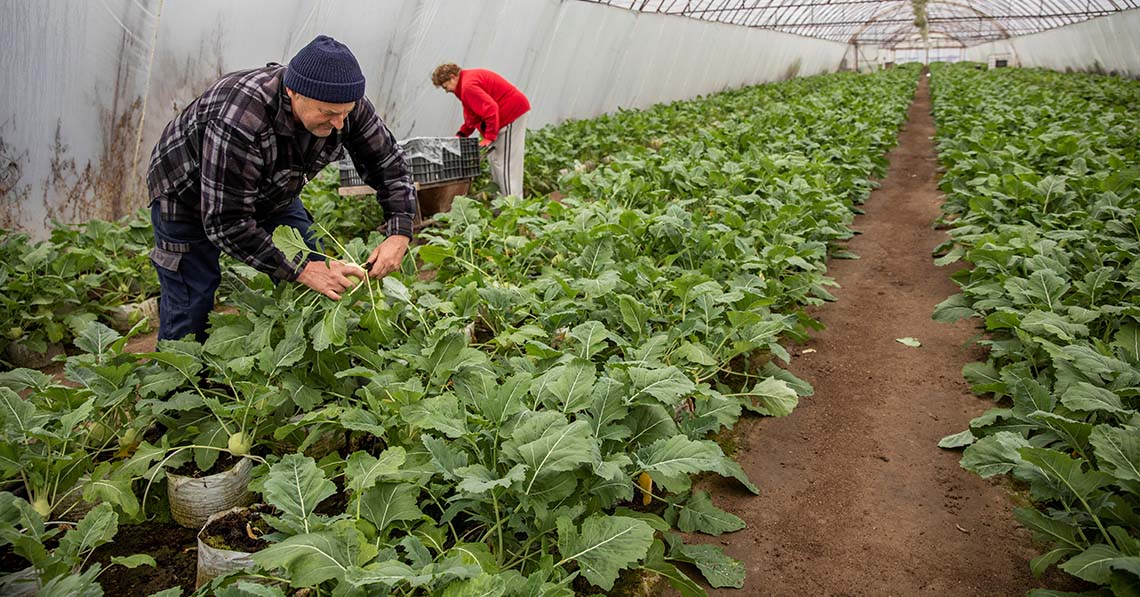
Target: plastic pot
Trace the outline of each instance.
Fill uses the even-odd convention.
[[[59,343],[49,343],[44,353],[38,352],[17,341],[9,344],[6,351],[8,359],[14,366],[24,368],[41,369],[51,364],[56,356],[64,354],[64,346]]]
[[[7,597],[34,597],[39,591],[39,578],[34,567],[29,567],[22,570],[0,577],[0,595]]]
[[[120,333],[125,333],[133,327],[134,323],[145,319],[149,322],[149,327],[153,328],[158,321],[159,315],[159,302],[158,297],[153,297],[137,303],[131,303],[111,308],[108,314],[110,326]]]
[[[215,521],[231,513],[241,512],[250,509],[245,507],[235,507],[209,516],[197,536],[197,561],[196,588],[199,588],[217,577],[241,570],[253,567],[254,563],[251,553],[247,552],[215,548],[203,541],[207,528]]]
[[[237,507],[250,505],[253,501],[254,495],[248,491],[253,465],[252,459],[242,458],[237,464],[225,471],[215,474],[197,478],[167,473],[168,498],[172,516],[177,523],[184,527],[201,529],[211,515]]]

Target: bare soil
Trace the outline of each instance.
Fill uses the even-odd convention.
[[[939,324],[930,319],[935,305],[958,290],[947,269],[933,266],[931,253],[946,235],[932,227],[940,203],[929,89],[924,75],[891,159],[889,172],[854,223],[860,233],[847,246],[861,259],[831,261],[830,273],[840,284],[836,301],[812,313],[828,327],[795,349],[789,369],[816,389],[788,418],[747,419],[740,423],[738,460],[763,493],[753,497],[732,481],[709,480],[704,483],[719,506],[745,519],[748,528],[719,538],[694,536],[689,540],[723,544],[726,552],[747,565],[745,589],[709,591],[714,595],[790,595],[873,596],[946,595],[964,596],[1023,595],[1034,587],[1078,588],[1055,570],[1042,579],[1033,579],[1027,562],[1038,554],[1028,532],[1017,524],[1011,513],[1019,497],[1006,483],[985,481],[959,467],[960,452],[937,448],[940,438],[962,430],[993,403],[971,394],[960,373],[962,365],[985,357],[973,341],[979,332],[973,323]],[[922,347],[910,348],[895,339],[917,337]]]
[[[268,547],[269,543],[260,537],[273,530],[261,517],[261,513],[272,511],[267,507],[255,507],[233,512],[229,512],[206,526],[202,534],[203,541],[214,548],[249,553],[254,553]]]
[[[106,596],[144,596],[175,586],[182,586],[186,595],[194,590],[197,566],[196,530],[184,528],[172,523],[149,522],[141,525],[125,525],[120,527],[114,541],[96,550],[93,560],[109,566],[111,557],[124,557],[136,554],[148,554],[156,560],[156,567],[145,566],[129,569],[117,566],[107,573],[100,576],[99,581]]]

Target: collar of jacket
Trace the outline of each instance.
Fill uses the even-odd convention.
[[[297,130],[297,122],[293,114],[291,101],[283,83],[283,78],[287,67],[276,63],[268,63],[266,67],[278,67],[278,72],[274,75],[270,91],[277,97],[277,109],[273,123],[274,132],[283,136],[294,136]],[[276,88],[275,94],[271,88]]]

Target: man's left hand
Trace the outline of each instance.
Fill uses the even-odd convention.
[[[479,142],[479,147],[484,148],[489,147],[493,142],[493,141],[486,138],[482,138]]]
[[[411,240],[401,235],[395,235],[387,238],[372,251],[368,260],[372,265],[368,273],[369,277],[380,279],[398,269]]]

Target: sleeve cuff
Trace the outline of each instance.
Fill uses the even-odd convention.
[[[414,223],[412,217],[402,216],[393,217],[387,221],[385,229],[388,236],[401,235],[413,240]]]

